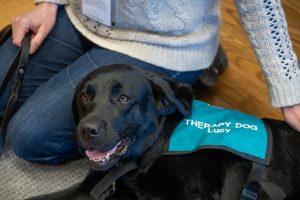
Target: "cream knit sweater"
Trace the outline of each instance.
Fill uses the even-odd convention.
[[[87,38],[99,46],[116,51],[158,66],[177,71],[192,71],[206,68],[212,63],[218,47],[220,22],[220,5],[219,0],[112,0],[112,11],[111,16],[113,25],[108,27],[83,15],[80,10],[81,0],[38,0],[34,2],[51,2],[64,5],[69,17],[76,28]],[[272,106],[279,107],[293,105],[300,103],[300,69],[287,30],[287,25],[282,7],[279,0],[235,0],[244,27],[264,74],[269,90]]]

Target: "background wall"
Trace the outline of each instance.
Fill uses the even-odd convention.
[[[241,25],[239,17],[234,4],[232,0],[221,0],[222,4],[222,16],[221,39],[221,43],[226,51],[228,56],[229,63],[229,67],[221,76],[217,85],[213,88],[207,90],[203,90],[198,94],[198,98],[206,101],[212,104],[223,107],[233,109],[237,109],[241,111],[261,117],[270,117],[278,119],[283,119],[279,109],[272,108],[269,104],[268,96],[263,77],[253,52]],[[297,55],[300,56],[300,0],[282,0],[289,27],[289,32]],[[10,22],[13,16],[26,12],[34,7],[33,0],[0,0],[0,29]]]

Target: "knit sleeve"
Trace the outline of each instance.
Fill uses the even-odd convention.
[[[292,45],[287,28],[287,24],[282,6],[279,0],[235,0],[235,3],[239,11],[240,17],[251,44],[264,74],[270,96],[271,104],[275,107],[281,107],[293,105],[300,103],[300,71],[297,58],[293,50]]]
[[[68,5],[69,4],[69,0],[35,0],[35,3],[39,3],[43,2],[54,3],[62,5]]]

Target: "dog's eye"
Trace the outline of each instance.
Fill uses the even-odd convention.
[[[117,100],[117,102],[124,103],[128,102],[130,99],[131,98],[125,95],[121,95]]]
[[[82,102],[87,102],[88,100],[88,95],[85,93],[81,93],[79,97]]]

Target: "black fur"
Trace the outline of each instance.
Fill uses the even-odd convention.
[[[128,150],[124,155],[103,166],[92,163],[90,173],[84,181],[66,190],[33,198],[31,200],[93,200],[89,195],[90,191],[106,172],[120,163],[129,160],[142,158],[150,152],[160,150],[174,128],[184,115],[189,115],[193,96],[191,88],[187,85],[178,83],[172,79],[124,65],[113,65],[96,70],[81,81],[77,88],[73,103],[75,121],[78,125],[76,136],[81,148],[92,148],[102,151],[107,151],[112,148],[122,139],[126,137],[132,138]],[[105,198],[111,200],[197,200],[201,199],[206,200],[214,199],[231,200],[239,199],[243,188],[244,188],[252,166],[251,162],[226,152],[218,150],[202,150],[192,154],[176,156],[161,156],[154,163],[125,175],[116,182],[116,191],[112,196]],[[286,123],[268,119],[263,120],[273,130],[273,149],[270,167],[266,173],[266,181],[273,182],[280,186],[288,195],[288,199],[297,199],[300,183],[300,137],[296,131],[289,127]],[[268,199],[267,195],[261,192],[258,199]]]

